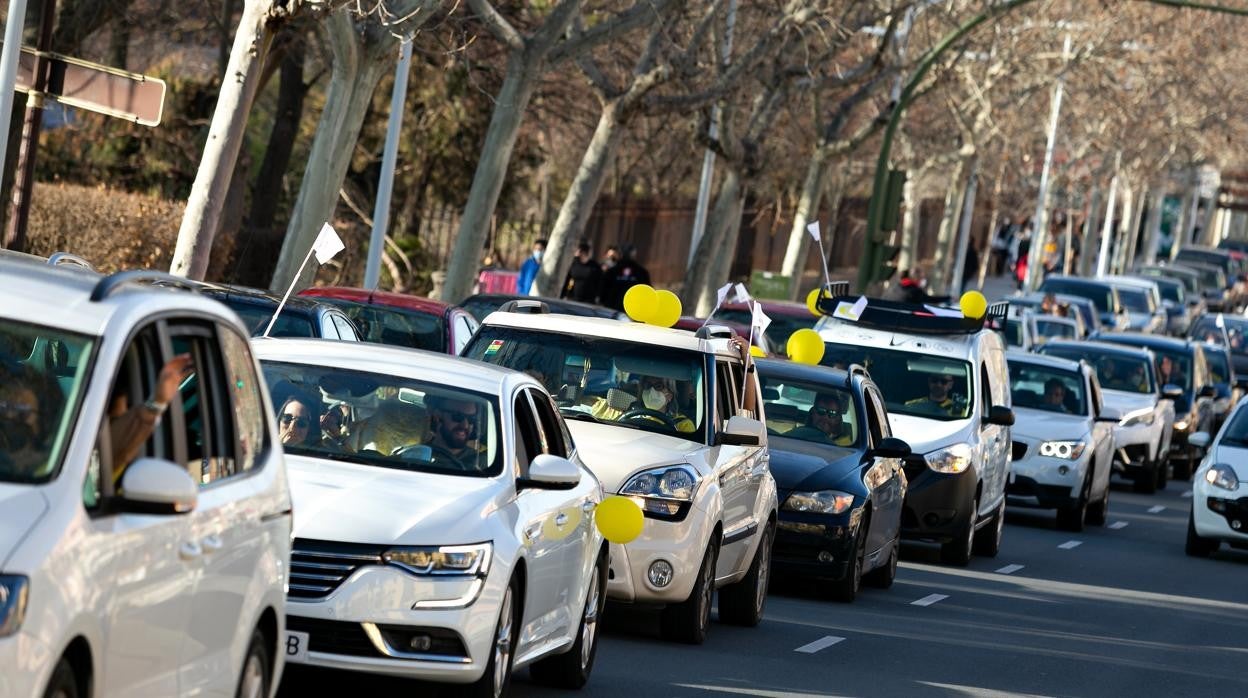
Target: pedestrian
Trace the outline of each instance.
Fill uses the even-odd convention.
[[[522,265],[517,280],[517,295],[538,295],[534,287],[534,283],[539,272],[547,243],[546,239],[539,239],[534,242],[531,254]]]
[[[637,284],[650,284],[650,276],[648,270],[639,262],[635,259],[636,249],[634,245],[624,245],[618,251],[620,256],[617,262],[605,272],[600,300],[603,305],[618,310],[623,310],[623,299],[628,290]]]
[[[904,301],[908,303],[919,304],[942,303],[950,301],[949,296],[935,296],[927,294],[925,273],[922,267],[915,266],[908,270],[903,274],[900,285]]]
[[[606,273],[616,266],[620,258],[620,249],[618,245],[611,245],[606,250],[601,267],[604,273]]]
[[[1000,276],[1005,273],[1006,267],[1014,237],[1016,236],[1017,228],[1011,219],[1007,215],[994,237],[991,247],[991,262],[994,276]]]
[[[561,294],[562,298],[589,303],[598,303],[602,289],[602,282],[604,273],[601,267],[593,258],[591,246],[585,241],[581,241],[577,247],[575,257],[570,268]]]

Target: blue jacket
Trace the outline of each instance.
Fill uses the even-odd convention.
[[[522,295],[530,295],[533,284],[540,269],[540,263],[530,255],[522,265],[517,280],[517,294]]]

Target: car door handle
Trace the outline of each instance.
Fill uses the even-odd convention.
[[[555,522],[556,526],[561,527],[565,526],[568,522],[568,518],[567,514],[563,513],[559,513],[555,518]]]
[[[179,548],[179,557],[183,560],[188,561],[200,558],[203,551],[198,543],[188,541],[183,543]]]
[[[220,551],[225,546],[223,541],[218,535],[211,535],[201,540],[201,546],[204,554],[209,554]]]

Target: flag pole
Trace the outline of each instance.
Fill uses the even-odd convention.
[[[268,338],[275,323],[302,275],[314,251],[315,247],[311,247],[301,265],[298,272],[293,278],[271,319],[262,336]]]

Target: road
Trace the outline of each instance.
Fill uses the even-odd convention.
[[[895,587],[886,591],[867,589],[850,606],[822,600],[810,583],[774,580],[764,622],[754,630],[714,624],[708,642],[699,648],[675,645],[658,640],[656,616],[624,607],[609,607],[595,671],[583,695],[596,697],[807,696],[1248,696],[1248,552],[1226,550],[1206,561],[1185,557],[1183,546],[1191,487],[1175,482],[1155,496],[1138,495],[1117,484],[1112,494],[1108,526],[1074,534],[1057,530],[1052,513],[1010,508],[1001,555],[995,559],[975,558],[967,569],[939,565],[935,546],[906,544]],[[292,698],[344,690],[350,695],[457,695],[450,689],[357,675],[302,670],[287,678],[281,694]],[[576,695],[537,686],[522,671],[513,685],[513,695],[525,698]]]

